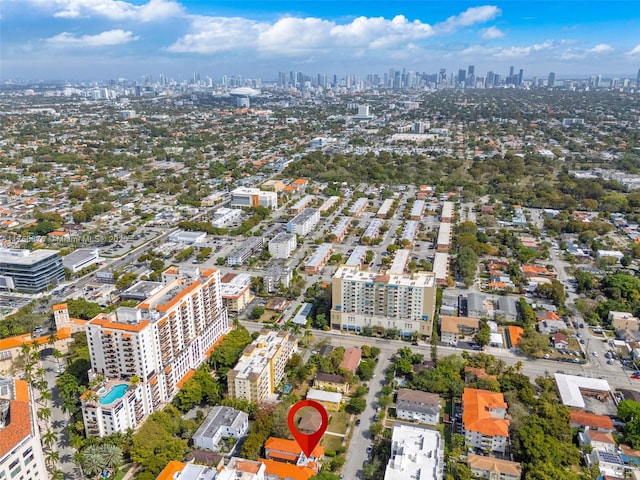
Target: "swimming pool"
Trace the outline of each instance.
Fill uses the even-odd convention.
[[[122,383],[124,384],[119,384],[112,387],[104,396],[100,398],[99,403],[103,405],[110,404],[124,395],[129,385]]]

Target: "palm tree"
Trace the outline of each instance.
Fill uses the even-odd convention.
[[[51,415],[51,409],[48,407],[41,407],[37,412],[37,417],[41,420],[46,421],[50,419]]]
[[[55,333],[53,333],[48,337],[47,342],[52,348],[56,345],[55,344],[58,339],[57,334]]]
[[[60,366],[60,359],[64,357],[64,355],[60,350],[56,349],[54,349],[52,353],[52,355],[56,360],[58,366]]]
[[[56,433],[51,430],[47,430],[42,436],[42,442],[46,447],[51,448],[52,445],[56,443],[58,437]]]
[[[46,402],[52,400],[53,396],[52,392],[49,390],[41,390],[40,395],[40,400],[42,400]]]
[[[72,459],[80,471],[80,478],[84,477],[83,464],[84,460],[84,456],[82,452],[77,450],[74,454]]]
[[[87,447],[82,451],[83,460],[82,463],[84,470],[85,474],[90,477],[96,476],[102,472],[105,464],[103,455],[100,450],[98,445],[91,445]]]
[[[45,457],[45,462],[48,466],[52,466],[56,464],[56,463],[60,461],[60,455],[58,451],[53,450],[48,452],[47,453]]]
[[[50,480],[64,480],[64,474],[60,469],[56,469],[52,471],[50,475]]]
[[[101,453],[103,454],[104,462],[105,466],[112,469],[115,469],[123,463],[123,455],[122,450],[118,446],[110,444],[101,445]]]

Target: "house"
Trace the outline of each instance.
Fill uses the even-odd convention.
[[[264,447],[266,459],[295,465],[299,465],[303,464],[307,465],[312,463],[317,465],[317,462],[324,458],[324,447],[317,445],[308,458],[304,454],[301,448],[295,440],[291,440],[274,437],[269,437],[265,442]]]
[[[621,331],[628,330],[632,331],[634,330],[638,330],[638,325],[639,319],[630,313],[626,312],[610,311],[608,317],[611,324],[614,328],[616,332]]]
[[[467,295],[467,313],[468,317],[477,318],[482,318],[487,316],[487,309],[485,306],[485,296],[479,293],[472,292]]]
[[[564,334],[560,333],[556,333],[551,338],[555,348],[558,349],[566,349],[568,346],[568,337]]]
[[[592,450],[598,450],[613,453],[617,452],[616,443],[611,432],[603,432],[587,428],[585,431],[578,433],[578,442],[580,446],[586,446],[591,447]]]
[[[437,425],[439,422],[441,403],[440,395],[409,389],[402,388],[398,390],[396,401],[396,416],[401,419],[409,420],[432,425]]]
[[[219,443],[222,438],[233,438],[238,439],[242,437],[247,433],[249,426],[249,418],[246,413],[227,406],[214,406],[210,412],[192,437],[193,443],[196,447],[215,451],[219,451]]]
[[[360,348],[356,347],[352,347],[345,349],[343,359],[339,366],[340,369],[344,369],[354,374],[355,374],[361,360],[362,352]]]
[[[508,442],[510,421],[505,418],[507,411],[507,405],[502,394],[485,390],[465,388],[462,397],[463,412],[462,420],[465,438],[467,445],[476,448],[504,453]]]
[[[502,316],[505,320],[510,321],[516,321],[518,315],[516,299],[510,296],[500,296],[497,300],[497,307],[494,312],[495,316]]]
[[[538,323],[538,329],[541,334],[549,335],[563,331],[567,329],[565,322],[560,320],[544,320],[539,322]]]
[[[316,401],[325,407],[329,411],[339,411],[343,398],[341,393],[321,390],[311,388],[307,393],[307,399]]]
[[[603,432],[614,432],[614,426],[610,417],[576,410],[570,410],[570,424],[572,428],[588,428],[591,430]]]
[[[467,463],[473,475],[478,478],[493,480],[521,480],[522,468],[519,463],[481,455],[469,454],[467,457]]]
[[[464,370],[465,374],[464,373],[465,379],[465,383],[476,381],[479,379],[492,379],[497,380],[497,376],[486,373],[485,368],[477,368],[469,366],[465,366]]]
[[[307,480],[316,475],[318,469],[311,466],[297,465],[266,459],[261,459],[259,460],[265,467],[265,480]]]
[[[450,316],[446,315],[442,315],[440,318],[441,322],[441,341],[450,344],[456,344],[461,339],[472,335],[479,331],[480,323],[479,319],[475,318]]]
[[[348,393],[349,389],[349,384],[345,380],[343,376],[334,374],[318,373],[314,380],[314,387],[317,389],[328,390],[332,390],[341,393]]]

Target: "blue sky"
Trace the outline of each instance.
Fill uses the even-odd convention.
[[[0,78],[99,80],[118,77],[137,78],[144,74],[189,78],[195,72],[217,78],[225,74],[275,79],[278,71],[301,71],[311,74],[353,74],[382,73],[391,68],[433,73],[444,67],[450,72],[474,63],[477,76],[491,70],[505,75],[511,65],[525,71],[525,79],[555,71],[558,77],[595,75],[634,76],[640,67],[640,1],[538,1],[464,2],[441,0],[298,1],[126,0],[0,0]]]

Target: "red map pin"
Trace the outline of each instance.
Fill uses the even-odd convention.
[[[289,429],[299,446],[300,446],[306,457],[310,457],[313,451],[320,441],[329,423],[328,415],[326,409],[318,402],[306,399],[296,403],[290,409],[288,415],[288,425]],[[311,434],[303,434],[296,428],[295,421],[295,415],[297,411],[305,407],[310,407],[316,410],[321,415],[321,424],[319,429],[315,432]]]

